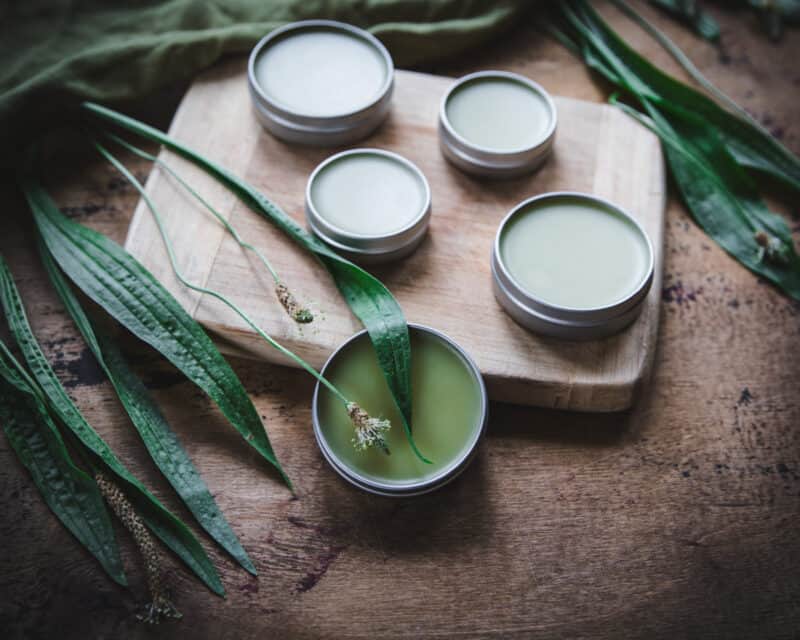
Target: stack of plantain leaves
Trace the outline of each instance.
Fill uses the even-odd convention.
[[[171,294],[132,256],[107,237],[68,218],[57,207],[37,178],[40,170],[31,151],[17,180],[32,213],[41,260],[54,288],[117,395],[156,465],[207,534],[248,572],[257,574],[254,566],[174,432],[113,339],[102,327],[106,325],[83,308],[78,290],[133,335],[158,351],[211,399],[248,444],[273,467],[291,490],[291,483],[281,467],[256,410],[238,378],[201,327],[184,310]],[[217,569],[189,528],[168,510],[132,474],[82,414],[59,381],[35,337],[10,270],[0,256],[0,300],[13,344],[0,343],[0,421],[9,441],[51,510],[119,585],[128,584],[107,508],[118,516],[143,557],[151,601],[139,617],[150,622],[179,615],[169,600],[153,535],[167,547],[215,594],[225,595]],[[319,243],[258,190],[161,132],[111,110],[87,102],[83,108],[86,137],[130,180],[136,179],[97,142],[97,135],[122,141],[106,128],[111,125],[168,147],[203,168],[326,267],[349,307],[367,328],[379,361],[403,417],[403,425],[409,444],[421,459],[410,432],[410,344],[405,317],[393,296],[377,279]],[[253,248],[228,227],[243,247]],[[286,286],[277,282],[285,306]],[[265,334],[265,339],[286,352]]]
[[[558,22],[551,26],[551,33],[621,92],[611,96],[611,102],[656,133],[662,141],[672,176],[690,213],[711,238],[747,268],[775,285],[793,299],[800,300],[800,260],[794,246],[790,228],[783,218],[770,210],[760,196],[755,177],[767,178],[794,196],[800,193],[800,160],[776,140],[748,115],[702,77],[675,45],[621,0],[613,0],[615,4],[657,38],[718,101],[669,76],[633,50],[585,0],[570,0],[556,5],[555,14]],[[726,103],[729,108],[723,108],[717,101]],[[639,111],[628,103],[639,105]]]

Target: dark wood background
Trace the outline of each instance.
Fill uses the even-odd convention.
[[[133,612],[145,594],[139,561],[123,531],[119,531],[132,589],[117,588],[49,512],[4,438],[0,438],[0,634],[12,638],[136,638],[141,637],[258,638],[791,638],[800,635],[800,366],[797,356],[800,308],[738,265],[703,235],[673,194],[667,214],[665,283],[655,372],[634,410],[624,414],[589,415],[493,405],[489,434],[474,465],[450,487],[420,499],[394,501],[368,496],[340,482],[318,453],[310,428],[311,379],[300,372],[255,362],[233,362],[265,421],[275,448],[298,489],[294,499],[198,392],[148,350],[128,340],[126,346],[259,569],[261,577],[253,579],[204,540],[223,576],[228,599],[216,598],[168,558],[174,598],[185,619],[153,630],[134,623]],[[49,286],[37,260],[21,197],[5,182],[0,227],[0,248],[14,271],[34,327],[54,367],[89,420],[139,476],[188,522],[187,514],[158,475],[110,389]],[[766,41],[755,19],[717,9],[725,48],[714,48],[650,9],[643,9],[717,82],[795,152],[800,152],[800,32],[789,32],[778,45]],[[523,23],[501,41],[462,59],[425,70],[454,76],[482,68],[512,69],[533,77],[557,94],[603,102],[609,91],[563,49],[530,26]],[[54,151],[48,182],[60,206],[75,219],[122,241],[137,197],[120,176],[84,150]],[[617,28],[656,63],[679,73],[666,55],[636,27],[605,7]],[[184,85],[130,109],[166,128]],[[800,226],[797,205],[787,211],[796,231]],[[145,163],[130,159],[142,179],[150,169]]]

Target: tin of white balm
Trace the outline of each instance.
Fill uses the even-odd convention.
[[[428,228],[431,206],[430,188],[424,175],[415,165],[398,154],[378,149],[354,149],[335,154],[321,163],[310,176],[306,190],[305,211],[308,225],[319,238],[346,257],[364,263],[386,262],[407,256],[421,243]]]
[[[624,210],[602,199],[581,193],[559,192],[533,197],[517,205],[504,219],[497,232],[492,255],[492,271],[495,295],[502,306],[518,323],[537,332],[556,337],[576,340],[601,338],[622,330],[639,315],[653,279],[654,253],[651,241],[641,226]]]
[[[264,127],[278,138],[293,143],[316,146],[335,146],[351,143],[368,135],[384,120],[389,110],[393,87],[394,67],[390,54],[376,38],[364,30],[340,22],[324,20],[308,20],[289,24],[275,30],[261,40],[251,52],[248,67],[248,79],[251,97],[257,114]]]
[[[518,74],[500,71],[483,71],[464,76],[451,87],[442,100],[439,117],[439,130],[440,146],[445,157],[456,166],[466,172],[480,177],[511,178],[533,172],[544,162],[553,147],[557,122],[557,114],[554,102],[549,95],[540,85]]]

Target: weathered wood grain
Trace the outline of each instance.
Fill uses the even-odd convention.
[[[130,592],[115,587],[47,511],[25,473],[0,435],[0,629],[4,638],[394,638],[795,639],[800,623],[800,363],[796,355],[800,328],[800,308],[748,273],[708,240],[672,196],[667,211],[661,317],[653,377],[633,410],[619,414],[582,414],[492,404],[488,437],[474,465],[449,488],[425,498],[394,502],[364,495],[339,480],[317,452],[309,426],[310,381],[299,371],[252,361],[234,361],[299,492],[294,501],[192,387],[134,341],[127,347],[262,574],[254,580],[214,550],[229,598],[214,598],[179,568],[173,572],[175,596],[185,620],[154,630],[136,626],[131,615],[144,590],[138,563],[122,533],[132,585]],[[186,515],[155,470],[38,267],[28,224],[15,224],[25,207],[12,188],[4,184],[0,245],[19,282],[37,334],[86,415],[123,458],[178,514]],[[658,14],[645,9],[698,63],[703,70],[800,153],[799,34],[791,31],[778,46],[764,40],[757,25],[717,9],[728,49],[725,56]],[[564,50],[524,24],[504,40],[465,59],[429,71],[454,76],[481,68],[509,68],[534,77],[566,96],[602,102],[607,92]],[[52,192],[76,219],[123,241],[137,198],[108,166],[85,153],[70,151],[52,158]],[[618,27],[654,62],[674,70],[666,56],[630,24],[608,11]],[[156,121],[166,127],[177,102],[169,101]],[[147,177],[149,165],[130,159],[140,177]],[[795,204],[789,223],[799,225]]]
[[[388,266],[371,269],[397,297],[409,320],[434,327],[454,338],[471,354],[484,374],[492,399],[574,410],[611,411],[629,408],[646,377],[654,351],[660,296],[666,176],[659,143],[653,134],[613,107],[556,96],[559,125],[553,155],[538,173],[512,181],[475,180],[452,167],[439,153],[437,117],[442,98],[453,81],[449,78],[405,71],[397,71],[391,116],[375,133],[353,147],[376,147],[400,153],[418,165],[430,183],[434,211],[428,236],[412,256]],[[489,259],[498,224],[512,207],[529,196],[563,190],[588,192],[606,198],[627,209],[644,225],[656,249],[656,275],[642,315],[629,329],[612,338],[590,342],[571,342],[538,336],[517,325],[499,306],[492,293]],[[187,172],[195,189],[204,194],[247,240],[262,250],[295,293],[317,310],[318,320],[308,327],[291,322],[275,299],[271,277],[257,260],[247,255],[221,225],[166,172],[153,170],[146,188],[164,220],[179,266],[189,281],[219,291],[236,303],[266,332],[319,368],[342,342],[361,328],[322,266],[201,171],[164,150],[161,158]],[[233,60],[201,75],[183,98],[169,133],[254,184],[303,225],[306,182],[314,167],[335,151],[286,145],[264,132],[252,111],[246,79],[246,60]],[[130,226],[125,247],[182,301],[191,315],[233,347],[256,358],[297,366],[263,341],[249,325],[214,298],[187,289],[174,274],[158,228],[146,202],[140,201]]]

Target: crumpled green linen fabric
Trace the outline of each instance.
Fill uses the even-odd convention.
[[[302,19],[331,18],[367,28],[386,44],[398,66],[409,66],[446,57],[485,42],[514,23],[531,4],[531,0],[104,0],[0,0],[0,144],[18,134],[56,123],[68,107],[83,99],[107,102],[142,97],[161,86],[192,75],[228,53],[246,53],[262,37],[280,24]]]

